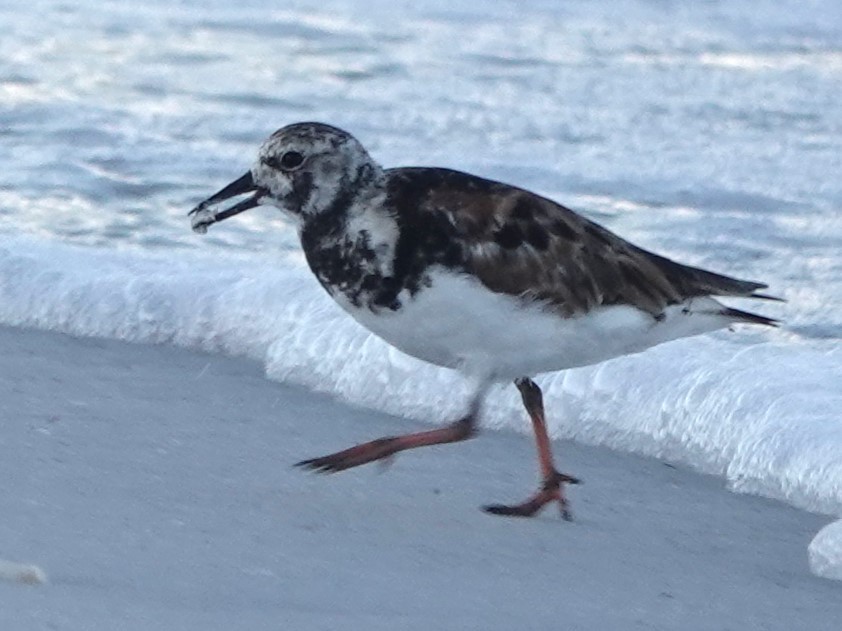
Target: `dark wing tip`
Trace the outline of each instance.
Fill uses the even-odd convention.
[[[787,302],[786,299],[776,296],[764,294],[753,293],[746,297],[757,299],[779,302]],[[763,285],[763,289],[767,287],[767,285]]]
[[[781,323],[778,320],[757,314],[733,308],[727,307],[720,311],[720,314],[726,317],[732,318],[739,322],[749,323],[775,327],[779,327]],[[757,296],[749,296],[753,297]]]

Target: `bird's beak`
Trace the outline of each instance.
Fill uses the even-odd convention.
[[[191,219],[191,226],[194,231],[200,233],[206,233],[208,228],[212,224],[223,220],[259,205],[268,191],[255,185],[251,172],[248,172],[241,177],[223,188],[202,202],[189,212]],[[218,211],[213,208],[221,202],[234,197],[240,196],[254,191],[253,195],[227,208]]]

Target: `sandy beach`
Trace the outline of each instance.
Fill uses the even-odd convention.
[[[386,472],[372,466],[328,477],[299,472],[292,463],[373,437],[417,428],[415,422],[347,406],[324,396],[266,380],[258,363],[160,346],[140,345],[16,328],[0,328],[0,400],[4,429],[0,437],[0,474],[6,482],[0,500],[0,557],[38,565],[50,578],[43,586],[0,583],[0,629],[40,629],[385,629],[837,629],[842,613],[839,584],[809,574],[805,545],[829,519],[768,500],[727,492],[719,479],[696,474],[663,462],[565,442],[555,443],[563,468],[586,482],[570,492],[576,521],[565,524],[552,509],[533,520],[494,519],[477,509],[482,503],[520,499],[536,484],[533,445],[527,436],[488,431],[472,442],[401,455]]]
[[[842,581],[842,558],[842,110],[839,106],[842,29],[839,2],[547,2],[332,0],[274,3],[256,0],[135,1],[0,3],[0,473],[0,631],[429,630],[833,630],[842,629]],[[299,470],[292,463],[385,435],[432,427],[463,412],[468,386],[454,373],[406,357],[360,327],[328,297],[305,264],[295,227],[269,208],[253,209],[201,236],[191,232],[187,211],[250,167],[261,141],[279,127],[305,120],[326,122],[352,132],[384,167],[435,166],[457,169],[531,190],[564,204],[637,245],[680,262],[762,283],[786,303],[732,304],[782,321],[781,328],[748,326],[662,345],[640,354],[539,378],[560,469],[585,480],[570,492],[575,521],[565,524],[553,509],[533,520],[504,520],[481,513],[482,504],[520,501],[536,488],[537,466],[531,430],[513,387],[491,391],[477,440],[400,455],[388,470],[373,465],[326,478]]]

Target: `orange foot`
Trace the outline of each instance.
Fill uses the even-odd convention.
[[[400,437],[386,437],[353,447],[327,456],[309,459],[298,462],[295,466],[312,470],[322,473],[331,473],[341,471],[374,461],[388,458],[406,447],[400,446]]]
[[[541,488],[537,493],[521,504],[511,505],[494,504],[483,507],[484,511],[491,514],[505,516],[528,517],[534,516],[548,503],[558,500],[562,518],[570,522],[572,518],[563,490],[563,484],[580,484],[580,479],[555,471],[544,481]]]

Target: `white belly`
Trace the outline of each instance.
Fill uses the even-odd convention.
[[[588,314],[566,319],[551,310],[536,305],[526,306],[517,298],[494,293],[471,277],[441,270],[433,274],[431,287],[423,289],[413,298],[401,296],[403,306],[397,311],[383,310],[377,313],[351,306],[340,299],[340,304],[361,324],[403,352],[434,364],[457,369],[471,375],[507,379],[598,363],[614,357],[638,352],[666,341],[712,331],[727,326],[729,321],[716,313],[722,306],[712,298],[700,298],[667,308],[663,320],[656,320],[649,314],[629,306],[602,307]]]

